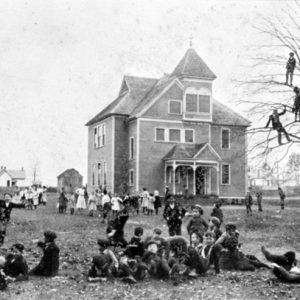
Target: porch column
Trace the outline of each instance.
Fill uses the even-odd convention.
[[[220,171],[219,162],[216,168],[217,173],[216,171],[217,174],[217,194],[219,197],[220,191]]]
[[[176,192],[175,179],[176,167],[176,163],[177,162],[173,161],[173,179],[172,177],[173,183],[173,194],[174,196]]]
[[[192,169],[193,167],[193,195],[196,195],[196,165],[194,161],[193,165]]]

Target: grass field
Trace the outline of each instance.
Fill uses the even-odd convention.
[[[57,243],[60,248],[60,273],[58,277],[45,279],[37,278],[32,278],[27,282],[11,283],[7,291],[0,293],[0,299],[166,299],[296,299],[300,299],[300,285],[290,285],[278,282],[268,270],[262,270],[254,272],[222,272],[217,276],[212,273],[200,278],[182,283],[178,286],[174,287],[171,282],[148,279],[141,283],[130,286],[119,281],[99,283],[87,283],[82,273],[88,269],[91,257],[97,253],[96,239],[104,234],[105,228],[98,218],[89,217],[85,215],[80,216],[60,215],[56,213],[56,195],[49,195],[48,206],[41,206],[35,211],[20,210],[16,209],[12,212],[11,219],[2,253],[12,244],[18,241],[24,243],[26,249],[25,256],[30,267],[34,266],[39,260],[39,255],[36,250],[36,241],[43,238],[43,231],[51,229],[58,233]],[[296,201],[291,201],[282,213],[274,203],[266,205],[262,213],[258,213],[255,205],[253,217],[245,217],[245,208],[241,206],[224,206],[225,223],[231,221],[237,224],[241,239],[243,253],[256,255],[263,260],[260,250],[261,245],[264,245],[273,251],[279,253],[289,250],[299,251],[300,242],[299,219],[300,208]],[[163,230],[163,234],[167,237],[167,228],[160,213],[158,216],[138,216],[130,217],[125,229],[127,239],[131,238],[134,227],[138,225],[143,226],[146,235],[151,234],[153,227],[159,227]],[[206,203],[204,207],[205,217],[209,216],[212,206]],[[183,225],[183,234],[186,235],[185,225],[187,218]]]

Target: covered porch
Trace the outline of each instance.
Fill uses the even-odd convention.
[[[169,187],[171,192],[174,194],[181,194],[185,195],[189,194],[196,195],[208,195],[212,194],[219,195],[220,177],[220,170],[219,166],[221,158],[215,150],[207,143],[203,144],[195,144],[191,145],[181,144],[176,145],[164,158],[164,184]]]

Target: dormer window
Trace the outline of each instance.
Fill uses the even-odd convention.
[[[205,88],[197,89],[193,88],[189,88],[185,91],[184,100],[184,119],[211,121],[212,115],[212,109],[211,94],[210,90],[209,90]]]

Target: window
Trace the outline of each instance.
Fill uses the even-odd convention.
[[[210,113],[210,96],[206,95],[198,95],[199,99],[199,106],[198,111],[201,113]]]
[[[165,141],[165,129],[161,128],[156,128],[156,141]]]
[[[169,132],[169,141],[174,142],[179,142],[181,141],[180,132],[181,132],[180,129],[170,129]]]
[[[221,169],[221,184],[225,185],[229,185],[230,183],[230,165],[228,164],[222,164]]]
[[[129,185],[132,186],[134,185],[134,170],[129,170]]]
[[[193,143],[194,141],[194,131],[192,130],[185,130],[185,143]]]
[[[97,176],[98,174],[97,179],[98,177],[98,186],[101,186],[101,170],[102,172],[101,167],[101,163],[98,163],[97,174],[98,172]]]
[[[103,184],[106,185],[107,183],[107,166],[106,162],[103,162]]]
[[[105,140],[106,132],[106,125],[104,124],[102,124],[94,128],[94,147],[97,148],[104,146],[105,144],[106,138]]]
[[[94,187],[95,183],[96,170],[96,166],[94,163],[92,166],[92,184]]]
[[[134,155],[134,137],[130,137],[129,148],[129,159],[133,159]]]
[[[221,148],[224,149],[229,149],[230,147],[230,129],[223,129],[222,127],[221,134]]]
[[[182,105],[181,101],[177,100],[169,100],[169,114],[176,114],[181,115],[182,113],[181,109]]]
[[[186,94],[186,112],[198,112],[197,107],[197,95],[195,94]]]

